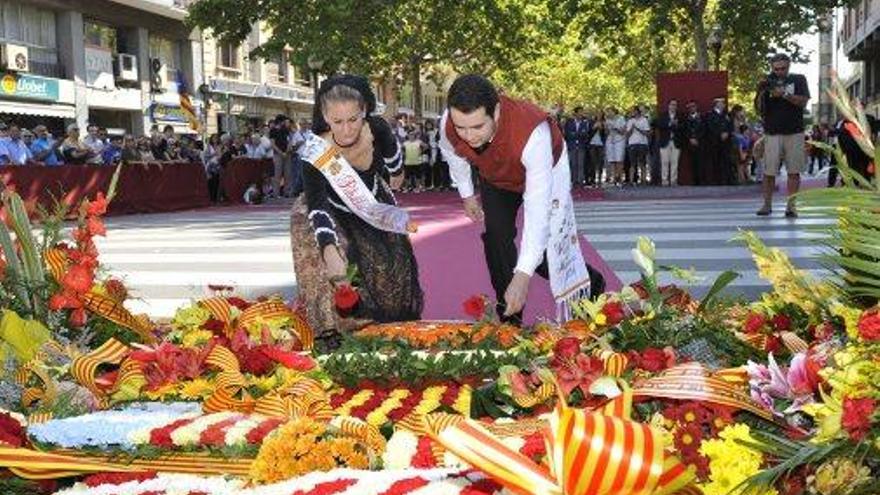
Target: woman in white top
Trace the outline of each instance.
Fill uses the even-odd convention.
[[[628,173],[627,181],[631,184],[635,183],[634,173],[638,170],[638,177],[639,183],[643,184],[647,183],[647,157],[649,146],[648,138],[650,131],[650,124],[646,116],[644,107],[640,105],[633,108],[633,116],[626,122],[626,129],[630,159],[630,166]]]
[[[606,111],[606,121],[607,137],[605,149],[607,162],[611,168],[613,175],[613,181],[619,185],[623,180],[623,165],[626,142],[626,121],[623,116],[618,114],[616,108],[612,107],[608,107]]]

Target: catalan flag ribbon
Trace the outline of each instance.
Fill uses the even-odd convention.
[[[692,484],[695,479],[694,470],[683,465],[679,459],[663,448],[662,433],[649,426],[629,419],[633,393],[626,387],[623,393],[604,407],[593,411],[568,407],[561,400],[546,431],[549,469],[508,448],[488,430],[470,419],[451,423],[440,416],[429,415],[427,421],[430,434],[449,451],[481,470],[516,494],[525,495],[664,495],[699,492]]]
[[[180,106],[190,125],[191,129],[198,131],[200,125],[196,110],[191,100],[182,71],[178,70],[177,73],[177,83]]]

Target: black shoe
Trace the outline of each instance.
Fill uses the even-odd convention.
[[[798,218],[798,215],[796,211],[789,209],[788,208],[785,212],[785,217],[788,218]]]
[[[772,212],[772,210],[768,208],[763,208],[759,210],[756,213],[757,216],[769,216]]]

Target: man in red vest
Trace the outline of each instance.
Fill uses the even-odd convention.
[[[472,74],[459,77],[451,86],[448,96],[448,108],[441,121],[440,148],[463,200],[465,213],[472,221],[485,221],[485,231],[482,235],[486,260],[497,299],[499,313],[505,321],[520,322],[531,276],[536,272],[554,282],[554,273],[564,273],[558,279],[568,278],[572,295],[590,282],[578,247],[569,257],[551,261],[549,274],[545,254],[551,241],[551,212],[571,203],[567,153],[562,133],[553,118],[534,104],[500,95],[486,78]],[[515,243],[517,213],[523,204],[525,209],[522,241],[518,255]],[[600,293],[605,289],[600,274],[589,270],[593,278],[592,293]],[[480,178],[478,202],[471,174],[471,165],[477,168]],[[575,226],[574,234],[563,240],[565,244],[577,243]],[[569,296],[553,288],[558,300]],[[569,225],[574,222],[572,210]]]

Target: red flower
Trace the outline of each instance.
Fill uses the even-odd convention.
[[[875,408],[875,400],[868,398],[857,399],[849,398],[845,398],[843,404],[842,426],[849,434],[851,439],[855,441],[860,441],[864,439],[870,429]]]
[[[747,334],[756,334],[761,332],[763,328],[767,321],[763,314],[751,312],[748,316],[745,321],[743,331]]]
[[[864,312],[859,319],[858,326],[859,333],[862,338],[867,341],[876,341],[880,340],[880,309],[874,308]]]
[[[121,280],[114,278],[110,278],[105,281],[103,285],[109,297],[118,302],[123,302],[128,296],[128,291],[124,284]]]
[[[677,421],[683,424],[701,424],[707,421],[710,417],[710,412],[698,402],[685,402],[678,407],[675,414]]]
[[[570,359],[580,353],[581,340],[575,337],[566,337],[557,341],[554,348],[554,356],[563,359]]]
[[[791,330],[792,322],[788,316],[783,313],[779,313],[771,319],[771,323],[775,330],[779,332],[782,332]]]
[[[24,429],[21,424],[17,420],[7,413],[2,413],[0,416],[0,445],[8,445],[14,447],[21,447],[25,445],[26,441],[26,437]]]
[[[82,307],[82,303],[76,295],[68,291],[64,291],[51,296],[49,302],[49,308],[54,311],[67,308],[77,308]]]
[[[275,361],[268,356],[265,352],[266,346],[260,345],[250,349],[246,348],[241,348],[236,352],[240,358],[239,360],[243,371],[259,376],[267,374],[273,370],[275,366]]]
[[[638,367],[650,372],[658,372],[666,369],[669,357],[665,351],[657,348],[646,348],[639,356],[637,363]]]
[[[359,303],[360,297],[357,291],[350,284],[344,284],[337,287],[334,296],[335,305],[338,311],[343,314],[346,314],[352,311]]]
[[[432,440],[426,436],[421,436],[418,441],[416,454],[412,457],[411,466],[412,468],[421,469],[428,469],[436,467],[437,465],[431,446]]]
[[[260,350],[263,354],[287,368],[299,371],[307,371],[315,368],[315,362],[310,357],[297,352],[285,351],[275,347],[265,347]]]
[[[87,315],[84,308],[77,308],[72,311],[69,316],[69,322],[71,326],[77,328],[81,327],[85,325],[87,319]]]
[[[819,324],[814,327],[812,331],[814,339],[821,341],[826,341],[830,339],[834,334],[835,330],[833,324],[827,321]]]
[[[504,487],[495,481],[487,478],[476,481],[467,487],[466,487],[459,493],[462,495],[491,495],[500,491]]]
[[[206,322],[202,324],[201,328],[212,331],[217,334],[222,334],[225,330],[226,326],[223,322],[212,317],[210,317]]]
[[[67,271],[62,278],[62,285],[67,289],[80,294],[88,292],[91,288],[93,281],[93,274],[84,266],[77,264],[69,267]]]
[[[546,455],[546,445],[544,437],[542,433],[534,433],[525,437],[525,443],[520,450],[521,454],[537,462]]]
[[[690,457],[697,453],[703,438],[703,431],[700,425],[695,423],[690,423],[676,429],[674,436],[674,444],[677,450],[682,453],[686,457]]]
[[[90,216],[99,216],[105,214],[107,210],[108,203],[105,197],[103,192],[98,192],[95,200],[85,202],[86,206],[86,214]]]
[[[558,360],[554,356],[555,366],[555,371],[561,387],[565,394],[570,394],[575,388],[580,388],[584,396],[590,396],[589,389],[594,381],[604,375],[604,365],[601,359],[594,357],[589,357],[583,354],[578,354],[574,359]]]
[[[486,298],[482,295],[474,295],[463,302],[463,309],[465,314],[475,319],[481,319],[485,315],[486,307]]]
[[[770,353],[779,353],[783,346],[783,342],[781,338],[776,335],[768,335],[765,341],[764,347],[764,351]]]
[[[81,481],[91,488],[106,484],[113,485],[120,485],[132,481],[143,482],[157,477],[157,473],[152,471],[145,472],[125,473],[124,472],[116,473],[99,473],[87,476]]]
[[[340,479],[316,484],[311,490],[295,490],[292,495],[330,495],[340,493],[358,482],[356,479]]]
[[[249,445],[259,445],[267,435],[276,429],[282,424],[288,420],[286,419],[276,418],[272,418],[264,421],[250,431],[246,435],[246,440]]]
[[[94,236],[99,235],[103,236],[106,235],[106,228],[102,221],[97,217],[89,217],[86,221],[86,227],[88,231],[89,235]]]
[[[231,305],[242,311],[247,309],[252,305],[245,300],[238,297],[229,297],[225,300]]]
[[[404,495],[412,492],[430,483],[425,479],[421,477],[416,477],[396,481],[385,491],[379,495]]]
[[[616,325],[625,319],[625,315],[623,305],[620,301],[611,301],[604,305],[601,311],[606,317],[606,324],[610,326]]]

